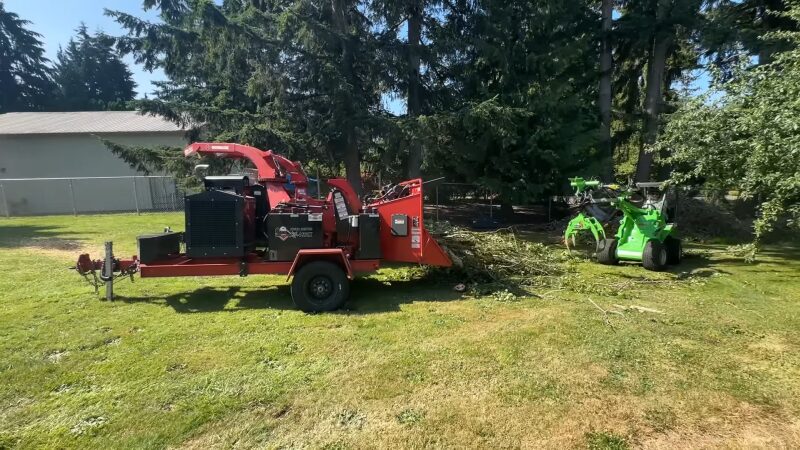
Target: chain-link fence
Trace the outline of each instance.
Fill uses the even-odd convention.
[[[558,219],[564,215],[563,199],[556,197],[544,197],[532,200],[525,204],[503,205],[497,192],[482,186],[470,183],[461,183],[439,182],[433,180],[424,187],[425,197],[425,212],[427,220],[442,221],[479,228],[495,228],[500,226],[534,224],[546,224]]]
[[[162,212],[184,210],[183,192],[177,186],[173,177],[167,176],[121,176],[117,177],[31,178],[0,179],[0,215],[5,217],[59,214],[84,214],[110,212]]]
[[[495,202],[496,195],[491,191],[478,185],[466,183],[434,182],[424,188],[425,195],[426,217],[437,221],[442,220],[457,222],[471,221],[480,218],[492,219],[496,215],[498,206]]]

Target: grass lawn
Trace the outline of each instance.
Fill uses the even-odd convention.
[[[691,247],[693,256],[671,273],[650,273],[637,266],[606,267],[579,261],[569,267],[581,276],[538,293],[539,297],[467,297],[434,280],[414,280],[405,269],[389,269],[355,282],[347,311],[310,315],[294,310],[283,277],[144,279],[117,282],[118,302],[103,302],[68,266],[85,250],[100,258],[103,239],[113,238],[117,255],[135,254],[135,235],[171,226],[183,230],[181,214],[158,214],[0,219],[0,448],[300,447],[319,448],[523,447],[530,448],[700,448],[800,448],[800,248],[770,248],[756,265],[743,263],[724,254],[723,247]],[[613,305],[645,307],[658,310],[641,312]]]

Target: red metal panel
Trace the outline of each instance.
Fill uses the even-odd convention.
[[[235,158],[240,159],[247,159],[251,161],[258,171],[259,181],[276,179],[277,175],[276,168],[266,159],[267,153],[254,147],[232,143],[219,143],[197,142],[191,144],[184,149],[184,155],[187,157],[194,154],[213,155],[219,157]]]
[[[382,201],[366,206],[376,208],[379,214],[381,223],[380,227],[381,249],[384,260],[404,262],[448,267],[452,265],[450,258],[424,228],[423,212],[422,179],[416,179],[401,183],[409,189],[408,196],[386,201]],[[407,236],[396,236],[392,234],[392,217],[395,213],[408,215],[409,231]]]
[[[340,263],[342,264],[349,280],[353,278],[353,271],[350,262],[345,254],[343,249],[339,248],[331,248],[327,249],[303,249],[299,250],[295,258],[287,275],[287,281],[301,265],[310,260],[327,260],[336,263]]]
[[[153,277],[207,276],[226,275],[239,275],[242,269],[240,258],[208,258],[192,259],[182,255],[177,257],[148,264],[140,264],[140,270],[142,278]],[[340,262],[345,265],[349,279],[356,272],[366,272],[376,270],[379,266],[380,260],[359,260],[351,261],[346,258],[342,249],[309,249],[300,251],[294,262],[276,262],[264,261],[256,254],[247,255],[246,274],[293,274],[296,267],[303,262],[309,259],[319,259]],[[128,261],[124,261],[122,265],[127,265]]]
[[[280,203],[284,203],[289,201],[290,197],[286,191],[282,184],[272,183],[265,183],[267,189],[267,193],[269,205],[270,208],[273,208]]]

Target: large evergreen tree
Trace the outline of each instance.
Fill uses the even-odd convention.
[[[598,132],[597,95],[597,70],[599,55],[597,40],[599,17],[591,2],[576,0],[543,0],[528,2],[487,1],[475,2],[465,0],[450,3],[438,26],[432,30],[435,58],[444,68],[437,69],[436,88],[447,93],[442,96],[442,111],[424,119],[429,128],[428,152],[431,165],[451,180],[479,183],[499,193],[504,205],[540,198],[547,190],[560,186],[562,178],[570,169],[595,164],[600,157],[596,151]]]
[[[652,173],[654,154],[645,151],[655,140],[662,125],[662,115],[666,109],[670,98],[675,97],[672,91],[673,83],[688,71],[696,67],[699,55],[697,39],[706,25],[707,8],[711,3],[704,0],[623,0],[620,4],[621,17],[616,21],[615,34],[615,55],[619,61],[615,75],[618,106],[622,113],[617,125],[616,141],[621,144],[622,154],[617,156],[624,163],[636,160],[635,169],[623,168],[622,173],[642,182],[655,177]]]
[[[75,38],[71,39],[65,48],[59,50],[55,66],[54,79],[59,89],[57,109],[71,111],[125,109],[128,102],[135,97],[135,86],[131,72],[113,46],[115,39],[103,33],[89,34],[86,25],[82,24],[77,30]]]
[[[366,3],[375,18],[376,32],[384,75],[381,81],[386,90],[405,99],[406,115],[395,121],[403,132],[398,134],[406,151],[401,153],[406,157],[405,172],[410,179],[421,176],[424,159],[422,142],[420,138],[419,117],[434,112],[435,100],[431,98],[432,93],[432,77],[438,62],[433,59],[432,47],[437,43],[432,41],[431,30],[438,22],[437,15],[443,11],[443,2],[436,0],[373,0]]]
[[[736,67],[738,56],[746,56],[740,50],[745,50],[747,56],[756,56],[758,64],[766,64],[772,61],[774,53],[791,48],[791,43],[770,33],[780,31],[793,32],[800,31],[800,25],[797,20],[786,13],[791,2],[786,0],[716,0],[713,4],[714,8],[710,11],[709,18],[703,33],[703,42],[706,53],[713,60],[714,64],[723,69],[723,75],[730,75],[729,70]]]
[[[146,0],[145,7],[158,7],[163,23],[153,24],[121,12],[108,12],[129,30],[129,35],[119,40],[120,47],[131,53],[148,68],[162,68],[170,81],[161,83],[154,99],[139,102],[144,109],[179,122],[205,123],[208,139],[241,142],[286,153],[293,158],[320,162],[334,174],[344,167],[347,177],[357,190],[361,190],[360,161],[374,144],[372,128],[380,121],[380,104],[373,44],[369,21],[354,0],[284,0],[266,1],[228,0],[219,5],[207,0],[180,0],[164,1]]]
[[[54,92],[54,86],[51,79],[39,34],[28,29],[29,21],[20,19],[18,15],[5,10],[4,4],[0,0],[0,113],[12,111],[31,111],[43,109],[49,102]]]
[[[603,176],[609,182],[613,181],[613,159],[614,147],[612,139],[612,117],[613,95],[612,85],[613,77],[613,44],[612,40],[614,0],[601,0],[600,50],[598,103],[600,119],[600,136],[599,147],[605,159],[604,164]]]
[[[671,69],[683,70],[690,67],[670,67],[670,55],[680,51],[685,40],[690,38],[697,28],[702,25],[701,11],[704,0],[630,0],[625,3],[627,16],[621,28],[637,41],[636,46],[644,47],[646,66],[644,78],[643,115],[641,137],[635,175],[636,181],[648,181],[652,178],[653,154],[646,151],[647,146],[654,143],[660,127],[660,117],[664,109],[665,93],[671,86],[672,80],[669,74]]]

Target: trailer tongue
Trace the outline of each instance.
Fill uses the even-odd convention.
[[[121,276],[162,277],[270,274],[286,274],[288,279],[292,277],[291,294],[297,308],[306,311],[330,311],[341,307],[349,295],[349,283],[356,273],[374,271],[385,261],[449,267],[452,261],[424,227],[422,183],[420,179],[409,180],[384,189],[378,197],[363,203],[346,179],[329,179],[330,193],[323,199],[309,195],[309,181],[300,164],[269,151],[232,143],[193,143],[184,150],[185,156],[200,155],[249,160],[256,169],[256,180],[244,175],[204,178],[204,192],[185,197],[185,232],[179,233],[169,231],[138,237],[139,254],[129,259],[114,258],[111,242],[106,243],[106,258],[94,261],[86,254],[80,255],[76,267],[78,272],[97,286],[105,285],[107,299],[113,299],[113,280]]]

